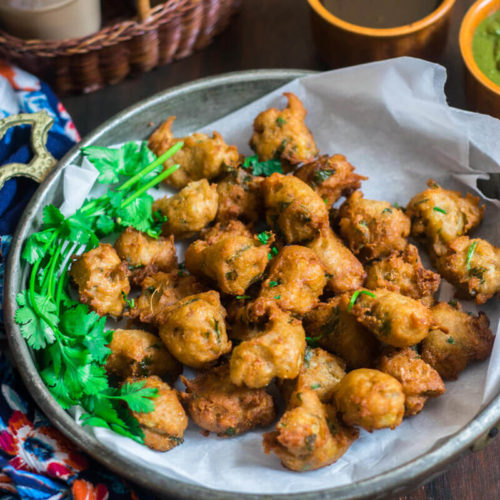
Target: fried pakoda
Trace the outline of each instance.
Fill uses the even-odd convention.
[[[225,167],[236,167],[239,162],[239,155],[236,147],[227,145],[220,134],[214,131],[211,138],[205,134],[197,132],[182,138],[174,138],[171,128],[176,116],[172,116],[156,129],[150,137],[148,146],[158,157],[178,142],[182,141],[184,144],[181,150],[176,153],[164,163],[164,170],[176,164],[180,165],[179,169],[166,178],[164,182],[178,189],[185,187],[190,182],[202,179],[212,179],[220,175]]]
[[[354,167],[347,161],[345,155],[337,154],[332,156],[324,155],[320,156],[316,161],[307,164],[299,168],[294,174],[313,188],[316,192],[323,200],[328,207],[331,207],[340,197],[344,196],[348,197],[351,193],[361,187],[361,181],[369,179],[368,178],[354,173]]]
[[[347,362],[348,367],[352,369],[372,366],[379,352],[380,344],[374,335],[351,315],[347,310],[348,304],[340,297],[335,297],[326,303],[322,303],[304,316],[304,328],[308,337],[315,340],[323,348],[338,355]]]
[[[118,317],[122,315],[126,303],[125,299],[130,290],[126,263],[121,261],[115,249],[109,244],[100,244],[98,247],[82,254],[76,258],[72,264],[69,274],[78,287],[79,297],[80,302],[88,305],[101,316],[108,315]]]
[[[348,303],[347,307],[357,320],[365,326],[382,342],[395,347],[407,347],[420,343],[429,333],[429,329],[435,324],[431,310],[419,301],[388,290],[379,288],[371,292],[362,291],[353,304],[351,295],[346,294],[342,295],[343,307]]]
[[[391,206],[390,202],[364,199],[361,191],[355,191],[342,205],[339,210],[339,222],[340,234],[347,242],[350,249],[364,260],[386,257],[395,251],[403,251],[406,247],[411,225],[410,220],[402,210]]]
[[[282,382],[281,387],[285,401],[290,400],[292,392],[301,392],[311,390],[317,394],[321,402],[325,403],[331,401],[336,387],[340,381],[345,375],[346,364],[344,360],[318,347],[316,348],[306,347],[304,356],[304,360],[299,374],[297,378],[293,380],[286,380]]]
[[[192,276],[185,274],[181,271],[176,271],[169,273],[159,272],[145,278],[141,284],[142,291],[139,297],[135,299],[133,308],[129,311],[128,316],[134,318],[138,318],[141,322],[152,324],[159,326],[165,322],[172,306],[178,302],[179,300],[188,296],[198,294],[204,291],[204,287]]]
[[[412,222],[412,236],[425,239],[437,257],[446,253],[448,244],[458,237],[466,234],[479,225],[483,216],[484,206],[479,207],[479,198],[467,193],[464,198],[458,191],[447,190],[440,187],[434,180],[430,179],[427,183],[429,188],[413,197],[408,204],[406,211]]]
[[[231,343],[227,337],[225,322],[226,311],[220,303],[219,294],[213,291],[189,296],[178,301],[171,309],[164,322],[158,330],[161,338],[173,356],[185,365],[195,368],[205,368],[223,355],[231,351]]]
[[[138,284],[147,276],[159,271],[169,271],[177,266],[176,251],[173,234],[168,238],[163,237],[153,238],[129,226],[123,231],[115,242],[114,247],[121,259],[126,261],[131,275],[131,279],[133,283]]]
[[[288,101],[288,106],[282,110],[271,108],[260,113],[255,119],[253,125],[254,132],[250,141],[250,147],[257,153],[259,160],[282,159],[285,163],[285,167],[295,165],[299,163],[312,161],[318,153],[314,138],[304,122],[307,112],[299,98],[291,93],[283,93]]]
[[[188,185],[176,194],[172,196],[159,199],[153,203],[153,211],[160,210],[163,215],[167,217],[167,221],[162,226],[162,233],[166,235],[172,234],[181,238],[186,238],[191,236],[202,229],[215,219],[218,207],[218,197],[217,190],[215,185],[210,185],[206,179],[189,183]]]
[[[432,308],[434,318],[438,326],[430,332],[429,336],[422,342],[422,359],[429,364],[446,380],[454,380],[458,378],[459,373],[465,369],[472,361],[480,361],[489,357],[494,341],[494,337],[489,327],[489,320],[485,314],[481,312],[475,317],[462,311],[460,305],[456,302],[456,308],[446,303],[440,303]]]
[[[273,302],[264,300],[264,304],[260,303],[259,311],[250,313],[250,319],[254,324],[253,330],[248,333],[248,338],[233,349],[230,361],[230,376],[233,383],[239,386],[245,385],[251,388],[258,388],[267,386],[275,376],[281,379],[292,379],[298,376],[303,359],[306,344],[304,330],[300,321],[282,310]]]
[[[314,251],[325,268],[328,275],[327,288],[338,294],[360,288],[363,284],[366,274],[361,263],[334,233],[330,227],[321,230],[317,237],[305,245]]]
[[[329,227],[328,211],[324,202],[313,190],[310,186],[294,176],[286,176],[278,173],[274,173],[262,182],[262,188],[267,221],[268,225],[276,230],[277,234],[282,235],[287,243],[298,243],[311,240],[318,234],[320,230]]]
[[[111,352],[106,363],[106,371],[122,380],[128,377],[147,377],[155,374],[173,384],[182,371],[182,366],[172,357],[158,337],[144,330],[130,330],[116,329],[113,333],[112,341],[109,346]]]
[[[266,427],[272,423],[276,417],[276,413],[272,396],[263,388],[255,389],[237,386],[231,382],[229,374],[229,365],[225,363],[199,375],[193,380],[189,380],[184,377],[180,377],[187,388],[185,393],[181,393],[181,399],[186,408],[189,415],[199,427],[225,437],[238,435],[258,427]]]
[[[219,201],[218,210],[216,218],[219,221],[225,221],[233,219],[241,219],[251,223],[257,223],[262,217],[263,209],[261,184],[263,180],[263,177],[254,176],[241,167],[230,171],[226,174],[224,178],[217,183],[217,190],[219,197]]]
[[[482,238],[470,239],[467,235],[454,240],[449,244],[447,252],[436,260],[437,267],[442,276],[456,287],[459,296],[474,299],[477,304],[483,304],[496,295],[500,294],[500,248],[494,246]]]
[[[299,315],[303,315],[313,308],[318,302],[326,283],[325,271],[323,266],[314,252],[308,248],[296,245],[284,246],[276,257],[272,259],[269,270],[268,278],[262,282],[259,297],[275,301],[282,309]]]
[[[379,370],[392,376],[401,383],[405,397],[405,418],[417,414],[422,410],[425,403],[429,397],[436,397],[441,395],[446,391],[445,386],[438,372],[427,363],[423,361],[416,351],[411,348],[395,349],[389,347],[376,365]]]
[[[331,404],[322,404],[316,392],[306,389],[292,394],[286,411],[276,426],[276,430],[263,435],[263,444],[265,453],[275,452],[285,467],[294,471],[303,471],[319,469],[335,462],[344,454],[360,434],[357,430],[342,423],[337,417],[335,406]]]
[[[274,237],[270,237],[265,245],[255,236],[250,234],[245,227],[232,220],[230,224],[222,224],[221,229],[217,228],[220,224],[206,233],[206,240],[198,240],[192,243],[188,248],[185,255],[185,265],[190,272],[196,275],[206,277],[214,281],[222,292],[233,295],[243,295],[249,286],[261,279],[269,261],[268,256]]]
[[[386,428],[394,429],[401,424],[405,410],[405,397],[401,383],[393,377],[378,370],[363,368],[349,372],[341,381],[337,387],[335,397],[337,407],[342,416],[343,421],[350,425],[360,426],[369,432],[379,429]]]
[[[365,287],[371,289],[384,288],[412,298],[420,301],[428,306],[432,306],[434,302],[434,295],[439,287],[441,278],[438,274],[424,268],[421,261],[417,248],[413,245],[409,244],[404,251],[396,252],[381,260],[371,262],[367,269],[367,277]]]
[[[144,444],[153,450],[164,452],[169,450],[182,443],[185,430],[188,424],[188,419],[184,410],[179,400],[176,390],[172,388],[166,383],[156,376],[150,376],[146,378],[128,378],[125,383],[130,383],[143,382],[145,387],[158,390],[157,396],[152,400],[154,403],[154,409],[151,413],[136,412],[132,412],[133,416],[138,420],[140,426],[144,433]]]

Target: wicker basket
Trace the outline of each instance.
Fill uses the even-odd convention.
[[[106,25],[98,32],[84,38],[55,41],[25,40],[10,35],[0,30],[0,56],[41,77],[50,83],[60,95],[92,92],[106,85],[117,83],[128,75],[149,71],[155,67],[189,55],[194,51],[208,45],[214,36],[226,27],[232,14],[237,10],[240,0],[169,0],[151,8],[149,0],[135,0],[138,14],[135,18]]]

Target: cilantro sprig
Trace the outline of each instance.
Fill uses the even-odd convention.
[[[279,160],[275,159],[259,162],[257,154],[253,156],[246,157],[243,163],[243,168],[247,169],[251,168],[254,176],[269,176],[275,172],[283,174],[283,171],[281,163]]]
[[[359,295],[363,294],[368,296],[372,298],[376,298],[375,294],[369,291],[365,290],[356,290],[351,297],[349,304],[347,308],[347,312],[351,311],[359,296]]]

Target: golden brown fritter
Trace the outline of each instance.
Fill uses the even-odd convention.
[[[316,192],[323,200],[329,209],[340,197],[344,196],[348,197],[351,193],[361,187],[361,181],[369,179],[368,178],[354,173],[355,168],[347,161],[345,156],[340,154],[336,154],[332,156],[323,155],[313,162],[300,167],[294,174],[313,188]]]
[[[166,235],[172,234],[180,238],[186,238],[191,236],[202,229],[215,219],[218,207],[218,197],[216,185],[210,185],[206,179],[190,183],[175,195],[156,200],[153,204],[153,211],[160,210],[163,215],[167,217],[167,221],[162,226],[162,233]]]
[[[243,295],[249,286],[261,279],[269,261],[268,256],[274,238],[270,237],[267,244],[262,244],[255,235],[241,234],[242,230],[239,225],[232,221],[232,224],[223,224],[227,230],[223,231],[216,228],[206,233],[206,240],[198,240],[192,243],[188,248],[185,255],[185,265],[190,272],[199,276],[207,277],[217,284],[219,290],[225,293],[233,295]],[[237,227],[236,231],[231,231],[231,227]]]
[[[173,305],[177,303],[180,299],[203,292],[204,288],[194,277],[183,273],[182,271],[175,271],[170,273],[159,272],[147,277],[142,281],[141,286],[142,290],[140,296],[134,302],[134,307],[129,311],[128,316],[135,318],[139,318],[140,322],[152,324],[158,326],[164,323]]]
[[[332,400],[335,389],[340,381],[345,375],[346,364],[344,360],[318,347],[314,348],[306,347],[304,356],[304,360],[299,374],[296,379],[283,381],[281,387],[285,400],[289,401],[293,392],[300,392],[310,390],[314,391],[322,402],[326,403]]]
[[[398,380],[401,384],[406,398],[405,403],[405,418],[417,414],[422,410],[425,403],[429,397],[436,397],[441,395],[446,391],[445,386],[438,372],[422,359],[414,349],[410,348],[396,349],[391,348],[386,350],[376,366],[379,370],[392,376]]]
[[[335,293],[341,293],[358,289],[362,286],[366,275],[362,265],[349,249],[344,244],[341,239],[336,236],[330,227],[321,230],[317,237],[305,245],[314,251],[325,268],[326,272],[328,276],[327,287]]]
[[[413,197],[408,204],[406,211],[412,222],[412,236],[425,239],[435,254],[439,256],[446,252],[448,244],[458,237],[466,234],[479,225],[483,216],[484,206],[479,207],[479,198],[467,193],[464,198],[458,191],[447,190],[440,187],[434,180],[430,179],[427,183],[429,188]]]
[[[336,462],[359,436],[359,432],[355,429],[344,424],[337,418],[336,410],[333,404],[323,404],[315,391],[306,389],[292,394],[288,408],[277,424],[275,431],[263,435],[263,444],[265,453],[275,452],[285,467],[294,471],[305,471],[318,469]]]
[[[252,237],[253,235],[252,231],[240,220],[232,219],[234,220],[222,221],[218,222],[214,225],[208,227],[201,231],[200,237],[208,243],[213,244],[225,237],[228,232],[236,236]]]
[[[220,134],[214,131],[212,138],[202,133],[196,132],[186,137],[174,138],[171,128],[176,116],[172,116],[153,132],[149,140],[148,146],[158,157],[179,141],[184,141],[183,148],[164,163],[164,170],[175,164],[181,165],[179,169],[166,178],[164,182],[178,189],[182,188],[191,182],[203,179],[212,179],[221,174],[224,168],[237,166],[239,162],[239,155],[236,147],[227,145]]]
[[[231,351],[231,343],[227,337],[225,322],[226,311],[220,303],[219,294],[213,291],[189,296],[180,300],[171,308],[164,323],[160,326],[159,333],[161,338],[173,356],[185,365],[195,368],[205,368],[223,355]]]
[[[115,317],[121,316],[126,303],[125,299],[130,290],[126,263],[121,261],[115,249],[109,244],[101,244],[96,248],[84,253],[76,258],[72,264],[69,274],[78,287],[79,297],[80,302],[88,305],[101,316],[108,314]]]
[[[441,278],[438,274],[424,268],[421,261],[417,248],[410,244],[404,251],[396,252],[381,260],[371,262],[367,269],[367,277],[365,285],[368,289],[384,288],[412,298],[420,301],[428,306],[432,306],[434,302],[434,295],[439,287]]]
[[[430,332],[429,336],[422,342],[422,359],[429,364],[446,380],[454,380],[458,378],[459,373],[465,369],[472,361],[480,361],[489,357],[494,341],[494,337],[489,327],[489,320],[485,314],[481,312],[475,317],[462,311],[460,305],[456,302],[456,308],[446,303],[440,303],[432,308],[434,319],[438,326]]]
[[[248,339],[242,342],[233,349],[230,362],[230,371],[231,381],[238,386],[245,385],[252,388],[266,387],[275,376],[281,379],[292,379],[298,376],[302,363],[306,344],[304,331],[301,322],[279,308],[271,301],[264,301],[265,305],[261,304],[258,312],[252,313],[252,319],[256,324]]]
[[[126,261],[131,275],[131,279],[134,283],[138,284],[147,276],[159,271],[166,272],[174,269],[177,265],[176,251],[173,234],[168,238],[163,237],[153,238],[131,227],[127,227],[120,235],[114,244],[114,248],[121,259]]]
[[[296,245],[290,245],[282,248],[276,257],[272,259],[269,270],[268,278],[262,282],[259,297],[275,301],[282,309],[299,315],[303,315],[313,308],[319,301],[319,297],[322,293],[326,283],[325,271],[323,266],[314,252],[308,248]]]
[[[382,342],[395,347],[407,347],[420,343],[429,333],[429,329],[435,324],[431,310],[419,301],[388,290],[380,288],[366,294],[361,292],[350,311],[355,317],[360,322],[365,326]],[[351,294],[343,294],[342,299],[344,306],[351,300]]]
[[[109,346],[111,353],[108,358],[106,364],[106,370],[110,373],[122,380],[128,377],[147,377],[151,375],[156,375],[170,383],[174,383],[177,378],[182,371],[182,366],[172,357],[158,337],[144,330],[128,330],[118,329],[113,332],[112,340]]]
[[[483,304],[496,295],[500,294],[500,248],[494,246],[485,240],[477,238],[471,240],[467,235],[454,240],[449,244],[447,253],[436,259],[436,265],[441,275],[456,287],[458,296],[466,298],[474,299],[477,304]]]
[[[340,234],[347,242],[350,249],[364,260],[369,260],[387,256],[396,251],[403,251],[407,245],[407,238],[410,233],[410,219],[404,214],[402,210],[391,206],[387,201],[376,201],[363,198],[363,192],[355,191],[342,205],[339,210],[339,222]]]
[[[153,398],[155,408],[152,412],[146,413],[132,412],[133,416],[137,419],[144,434],[144,444],[150,448],[162,452],[167,451],[182,443],[185,430],[188,424],[188,419],[184,410],[179,400],[176,390],[172,388],[166,383],[156,376],[150,376],[146,378],[130,378],[125,381],[129,383],[143,382],[145,387],[158,389],[157,397]]]
[[[298,243],[311,240],[317,235],[320,230],[329,227],[328,211],[324,202],[314,191],[311,187],[296,177],[291,175],[287,176],[278,173],[274,173],[262,182],[262,188],[266,213],[266,218],[268,225],[276,230],[277,234],[281,234],[287,243]]]
[[[189,415],[199,427],[224,437],[233,436],[243,433],[258,427],[265,427],[271,424],[276,417],[276,413],[272,396],[263,388],[257,389],[236,386],[231,382],[229,372],[229,365],[225,363],[199,375],[194,380],[189,380],[184,377],[180,377],[187,388],[185,393],[181,393],[181,399],[186,408]]]
[[[299,163],[312,161],[318,153],[314,138],[304,122],[307,112],[299,98],[291,93],[283,93],[288,101],[288,106],[282,110],[271,108],[260,113],[255,119],[253,125],[254,132],[250,141],[250,146],[257,154],[261,161],[269,160],[274,158],[284,160],[285,167],[295,165]]]
[[[307,335],[325,349],[338,355],[347,362],[348,367],[352,369],[372,366],[379,352],[380,344],[374,335],[360,323],[347,310],[348,304],[340,297],[336,297],[325,303],[321,303],[304,317],[304,328]]]
[[[262,218],[263,212],[262,194],[261,185],[263,177],[254,176],[249,172],[242,168],[237,168],[228,172],[224,178],[217,183],[217,190],[219,197],[219,202],[217,216],[217,221],[225,221],[233,219],[241,219],[251,223],[256,223]]]
[[[337,407],[342,416],[343,421],[350,425],[359,426],[370,432],[377,429],[388,428],[394,429],[401,424],[405,409],[405,397],[401,383],[393,377],[378,370],[362,368],[350,372],[343,378],[337,387],[335,397]]]

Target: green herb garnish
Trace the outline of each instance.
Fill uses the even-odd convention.
[[[475,251],[476,248],[479,242],[475,241],[473,242],[472,242],[468,249],[467,255],[466,258],[466,269],[469,270],[470,270],[471,266],[471,260]]]
[[[268,243],[269,239],[271,238],[271,234],[267,231],[266,231],[259,233],[257,236],[258,241],[264,245]]]
[[[375,294],[369,291],[365,290],[356,290],[353,294],[350,300],[347,310],[347,313],[351,311],[356,301],[360,294],[363,294],[369,296],[373,298],[377,298]]]
[[[281,299],[281,295],[277,295],[275,296],[274,297],[275,300],[280,300]]]
[[[269,287],[271,288],[275,287],[279,285],[279,281],[277,281],[271,280],[269,283]]]
[[[436,206],[434,206],[433,209],[434,211],[439,212],[443,214],[447,214],[447,211],[444,209],[440,207]]]
[[[448,336],[447,343],[451,344],[455,344],[455,342],[454,338],[450,336],[449,338]]]
[[[287,122],[283,117],[279,116],[276,120],[276,124],[281,128],[283,125],[287,123]]]
[[[314,172],[313,177],[313,185],[316,186],[320,185],[333,175],[336,173],[335,169],[326,169],[322,170],[318,170]]]
[[[239,300],[251,299],[251,296],[247,295],[238,295],[237,294],[236,299]]]
[[[252,168],[252,172],[254,176],[269,176],[274,173],[278,173],[283,174],[282,164],[280,160],[275,159],[259,162],[257,154],[253,156],[246,157],[243,163],[243,168]]]
[[[313,390],[317,389],[321,387],[321,384],[320,383],[316,383],[312,385],[309,387]]]

